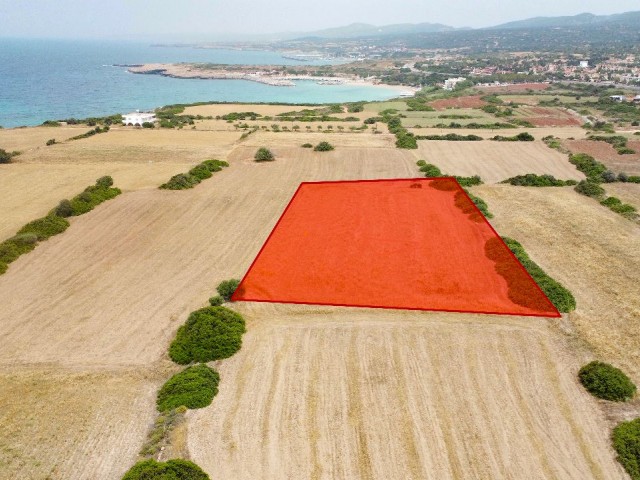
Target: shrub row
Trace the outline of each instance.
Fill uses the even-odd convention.
[[[395,117],[386,116],[385,118],[389,131],[396,136],[396,147],[402,149],[417,149],[418,147],[416,137],[405,128],[402,125],[399,117]]]
[[[201,181],[211,177],[213,173],[221,170],[229,165],[226,161],[214,160],[207,160],[195,166],[187,173],[178,174],[172,177],[168,182],[163,184],[159,187],[160,189],[179,190],[192,188],[201,183]]]
[[[445,135],[430,135],[416,136],[416,140],[428,140],[451,141],[481,141],[484,139],[481,137],[473,134],[467,135],[461,135],[453,133],[450,133]]]
[[[623,136],[606,136],[590,135],[587,140],[595,141],[599,141],[608,143],[613,146],[617,153],[621,155],[628,154],[635,154],[636,152],[632,149],[627,147],[627,143],[628,139]]]
[[[460,129],[464,128],[469,129],[487,129],[491,130],[502,129],[512,129],[518,126],[513,123],[502,123],[500,122],[484,124],[482,123],[472,122],[464,125],[456,122],[452,122],[448,124],[441,123],[436,125],[435,124],[435,128],[441,128]]]
[[[493,137],[491,140],[496,141],[507,142],[528,141],[533,141],[536,139],[532,135],[527,132],[522,132],[517,135],[509,137],[502,136],[498,135]]]
[[[481,198],[469,192],[465,187],[465,191],[470,198],[486,218],[493,218],[493,214],[489,211],[488,204]]]
[[[105,126],[101,128],[101,127],[98,126],[93,129],[83,134],[82,134],[69,138],[70,141],[84,139],[84,138],[88,138],[97,134],[105,133],[109,131],[109,126]]]
[[[89,211],[102,202],[119,194],[121,190],[111,187],[113,180],[109,177],[101,177],[94,186],[90,186],[82,193],[71,200],[64,200],[52,211],[46,216],[28,223],[19,230],[16,235],[0,243],[0,274],[6,273],[8,266],[20,256],[33,250],[40,241],[44,241],[53,236],[62,233],[69,227],[69,222],[64,218],[74,215],[80,215]]]
[[[503,237],[503,239],[509,248],[529,273],[549,299],[560,312],[566,313],[575,310],[576,306],[576,302],[572,293],[561,284],[546,274],[528,255],[521,244],[514,239]]]
[[[436,166],[428,163],[424,160],[420,160],[416,162],[416,163],[420,171],[426,175],[424,176],[430,178],[441,177],[445,177],[449,176],[442,173],[440,169]],[[477,175],[470,177],[454,176],[454,177],[462,187],[467,187],[480,185],[483,183],[481,178]]]
[[[525,174],[512,177],[501,182],[502,183],[520,186],[545,187],[559,187],[572,185],[576,185],[579,183],[574,180],[564,180],[556,179],[554,176],[546,174],[542,175],[532,174]]]

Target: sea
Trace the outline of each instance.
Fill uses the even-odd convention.
[[[169,46],[155,46],[149,43],[114,41],[19,39],[0,38],[0,126],[6,128],[38,125],[47,120],[101,116],[138,110],[150,110],[164,105],[205,101],[320,103],[389,99],[398,96],[397,90],[369,86],[349,85],[319,85],[313,81],[297,81],[295,87],[278,87],[240,80],[219,80],[177,79],[153,75],[138,75],[129,73],[126,68],[113,65],[152,63],[203,62],[226,64],[242,64],[315,65],[332,63],[327,60],[315,60],[307,62],[285,58],[282,53],[271,51],[210,49]]]

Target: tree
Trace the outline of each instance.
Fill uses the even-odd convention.
[[[316,151],[321,152],[334,150],[334,147],[329,143],[325,141],[318,143],[314,149],[314,151]]]
[[[272,152],[268,149],[264,147],[260,147],[262,148],[259,148],[254,157],[255,162],[271,161],[275,160],[275,158]]]

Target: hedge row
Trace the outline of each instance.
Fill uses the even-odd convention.
[[[416,137],[405,128],[402,125],[400,118],[398,117],[385,116],[384,120],[387,124],[389,131],[396,136],[396,147],[403,149],[417,149],[418,147]]]
[[[461,135],[453,133],[450,133],[445,135],[426,135],[416,136],[416,140],[425,140],[448,141],[483,141],[483,137],[476,135],[471,134],[469,135]]]
[[[589,135],[588,140],[605,142],[611,144],[618,154],[622,155],[629,154],[635,154],[636,152],[632,149],[627,147],[628,138],[621,136],[603,136]]]
[[[88,138],[97,134],[105,133],[109,131],[109,126],[105,126],[101,128],[101,127],[98,126],[93,129],[83,134],[82,134],[72,137],[68,139],[69,141],[78,140],[86,138]]]
[[[509,137],[502,136],[498,135],[493,137],[491,140],[495,141],[506,142],[530,141],[534,141],[536,139],[532,135],[527,132],[522,132],[517,135]]]
[[[565,313],[575,310],[576,306],[576,302],[572,293],[561,284],[546,274],[528,255],[521,244],[514,239],[502,237],[506,244],[540,287],[545,294],[559,311]]]
[[[168,182],[163,184],[159,187],[160,189],[177,190],[182,190],[192,188],[199,184],[202,181],[211,177],[213,173],[221,170],[225,167],[229,166],[228,162],[214,159],[212,160],[207,160],[195,166],[187,173],[178,174],[172,177]]]
[[[559,187],[572,185],[576,185],[579,183],[574,180],[564,180],[556,179],[554,176],[545,174],[543,175],[529,174],[512,177],[501,182],[501,183],[519,186],[548,187]]]
[[[424,176],[430,178],[445,177],[449,176],[442,173],[440,169],[436,166],[428,163],[424,160],[417,161],[417,165],[420,171],[426,175]],[[466,187],[475,186],[483,184],[481,177],[477,175],[470,177],[454,176],[454,177],[462,187]]]
[[[28,223],[19,230],[16,235],[0,243],[0,274],[6,273],[9,264],[16,260],[21,255],[29,252],[35,248],[38,243],[63,232],[70,226],[65,217],[86,213],[102,202],[116,196],[121,193],[119,189],[111,188],[113,181],[110,177],[101,177],[94,186],[90,186],[82,193],[71,200],[64,200],[52,211],[46,216]]]

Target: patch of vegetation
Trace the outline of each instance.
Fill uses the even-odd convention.
[[[495,141],[508,142],[526,141],[527,142],[536,140],[533,136],[527,132],[523,132],[517,135],[509,137],[501,136],[494,136],[491,140]]]
[[[443,174],[439,168],[435,165],[427,163],[425,160],[418,160],[416,163],[420,171],[425,174],[425,177],[432,178],[443,177],[447,177],[450,175]],[[455,176],[454,177],[462,187],[468,187],[475,186],[483,184],[480,176],[477,175],[469,177]]]
[[[0,149],[0,164],[6,164],[11,163],[12,158],[16,155],[12,153],[4,151],[6,150]]]
[[[481,141],[484,139],[481,137],[473,134],[467,135],[461,135],[453,133],[450,133],[445,135],[423,135],[414,137],[418,140],[427,140],[450,141]]]
[[[61,125],[61,123],[57,121],[52,120],[48,120],[44,122],[43,121],[42,126],[51,127],[60,127]]]
[[[532,174],[525,174],[512,177],[501,182],[502,183],[520,186],[545,187],[559,187],[571,185],[576,185],[578,182],[574,180],[564,180],[556,179],[554,176],[546,174],[542,175]]]
[[[383,122],[384,122],[384,118],[380,116],[376,116],[378,117],[371,117],[364,120],[364,124],[367,125],[372,125],[376,123]]]
[[[617,153],[621,155],[628,154],[635,154],[636,152],[632,149],[628,148],[627,145],[628,139],[623,136],[604,136],[590,135],[587,140],[605,142],[613,146]]]
[[[561,284],[549,276],[534,262],[530,258],[521,244],[514,239],[503,237],[503,239],[509,248],[528,272],[549,299],[560,312],[567,313],[576,309],[576,302],[572,293]]]
[[[587,391],[598,398],[611,401],[626,401],[632,398],[636,392],[636,387],[630,379],[619,369],[607,363],[597,361],[593,361],[579,369],[578,378]]]
[[[437,128],[464,129],[487,129],[491,130],[504,129],[512,129],[518,127],[513,123],[486,123],[488,124],[473,122],[464,125],[456,122],[451,122],[449,125],[441,123],[434,126]]]
[[[220,296],[225,300],[223,301],[229,302],[232,296],[237,289],[241,281],[237,279],[229,279],[231,280],[222,281],[217,287],[217,291]]]
[[[241,120],[243,121],[248,119],[254,121],[263,116],[255,112],[232,112],[221,116],[220,119],[233,122]]]
[[[194,409],[203,408],[211,404],[212,400],[218,392],[218,386],[220,378],[219,374],[214,370],[204,364],[189,367],[173,376],[163,385],[158,394],[157,399],[157,409],[161,412],[165,412],[183,406],[189,409]]]
[[[225,301],[223,297],[219,295],[218,296],[214,296],[209,298],[209,304],[212,306],[221,306]]]
[[[170,460],[166,462],[158,462],[152,459],[136,463],[124,476],[122,480],[210,480],[210,477],[199,467],[195,464],[189,461],[178,459]]]
[[[181,190],[193,188],[204,180],[211,177],[213,173],[220,171],[225,167],[229,166],[228,162],[214,159],[210,160],[207,160],[195,166],[187,173],[183,173],[175,175],[167,182],[158,187],[161,189],[176,190]]]
[[[260,147],[262,148],[259,148],[254,156],[254,161],[259,162],[271,161],[275,160],[275,157],[272,152],[268,149],[264,147]]]
[[[418,97],[412,98],[406,100],[407,107],[408,107],[407,111],[422,111],[431,112],[435,111],[435,108],[427,104],[423,99]]]
[[[609,197],[599,202],[604,206],[605,206],[616,213],[620,214],[629,218],[634,218],[637,210],[634,206],[624,203],[616,197]]]
[[[302,145],[302,148],[313,148],[313,145],[310,143],[306,143]]]
[[[53,145],[57,143],[55,139],[54,140],[53,138],[48,140],[47,139],[46,146],[50,146]]]
[[[42,241],[65,231],[70,225],[66,219],[54,214],[49,214],[48,216],[35,220],[25,225],[18,231],[18,235],[29,234],[35,235],[38,241]]]
[[[390,133],[394,134],[396,137],[396,147],[402,149],[418,149],[417,141],[414,135],[405,128],[402,125],[400,117],[391,115],[384,112],[381,112],[388,127]]]
[[[468,187],[480,185],[484,184],[480,176],[476,175],[469,177],[456,176],[454,177],[457,181],[462,187]]]
[[[63,122],[69,125],[76,125],[85,124],[89,126],[95,126],[99,124],[105,125],[109,125],[122,123],[123,119],[122,114],[115,114],[110,116],[98,117],[90,117],[83,119],[70,118],[66,119],[59,120],[58,122]]]
[[[239,314],[224,307],[217,307],[206,307],[191,313],[186,323],[179,328],[175,340],[170,344],[169,355],[174,362],[184,365],[193,362],[207,362],[230,357],[240,349],[242,342],[242,335],[245,331],[245,321]]]
[[[588,180],[583,180],[575,187],[575,191],[583,195],[594,198],[598,199],[603,197],[606,191],[599,185],[601,184]]]
[[[334,146],[329,143],[330,142],[322,141],[314,147],[314,151],[322,152],[334,150]]]
[[[69,201],[64,199],[53,212],[57,215],[64,217],[81,215],[92,210],[98,205],[121,194],[121,190],[117,188],[112,188],[113,180],[110,176],[105,176],[97,180],[95,185],[87,187],[82,193],[74,197]]]
[[[462,114],[442,114],[437,116],[440,119],[473,119],[474,117],[470,115]]]
[[[617,427],[614,428],[612,436],[613,446],[618,455],[617,458],[631,478],[633,480],[640,480],[640,418],[634,420],[620,423]]]
[[[607,171],[607,168],[601,163],[596,160],[592,156],[582,153],[577,154],[570,154],[569,159],[570,163],[574,164],[578,170],[585,174],[588,180],[595,183],[599,183],[603,181],[602,175]]]
[[[83,139],[88,138],[95,135],[105,133],[109,131],[109,126],[100,127],[98,126],[93,129],[83,134],[78,135],[70,138],[67,140],[71,141]]]
[[[420,166],[419,170],[425,174],[425,177],[441,177],[443,176],[441,170],[436,166],[432,164],[425,164],[421,166]]]
[[[149,457],[157,455],[161,450],[169,441],[169,436],[174,429],[184,421],[184,415],[188,410],[185,406],[181,406],[165,412],[161,415],[157,417],[152,429],[149,433],[145,442],[140,451],[140,455],[144,457]]]
[[[561,153],[570,154],[570,151],[563,147],[561,139],[551,135],[542,138],[542,141],[550,148],[560,151]]]

